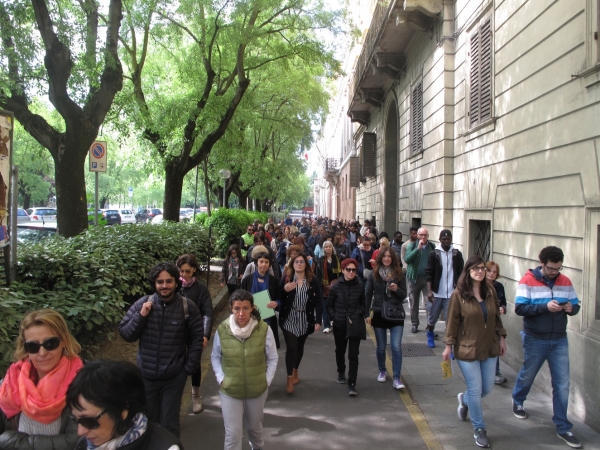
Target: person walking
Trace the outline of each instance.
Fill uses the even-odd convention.
[[[180,276],[181,286],[178,291],[180,295],[193,301],[200,312],[203,323],[203,348],[206,348],[209,340],[212,328],[213,312],[212,300],[207,286],[196,278],[196,275],[199,271],[199,265],[196,257],[192,254],[186,254],[179,257],[176,264],[180,272]],[[200,367],[191,375],[192,393],[192,410],[195,415],[203,411],[200,392],[201,380],[201,367]]]
[[[278,359],[278,355],[272,330],[260,317],[258,310],[254,306],[252,293],[240,288],[232,294],[229,302],[231,315],[220,324],[214,336],[211,361],[216,378],[220,387],[219,392],[225,432],[224,450],[241,450],[244,425],[245,423],[251,448],[255,450],[262,449],[264,445],[263,428],[264,407],[270,386],[275,375]]]
[[[342,272],[339,258],[338,257],[334,245],[327,240],[323,245],[324,255],[320,258],[317,259],[315,266],[315,274],[321,286],[323,309],[323,333],[329,333],[331,330],[331,321],[326,306],[331,286],[338,282],[338,279]]]
[[[412,333],[417,333],[420,322],[419,317],[420,298],[422,293],[424,298],[428,297],[427,281],[425,271],[429,255],[435,249],[435,245],[429,240],[429,233],[427,228],[418,228],[417,236],[417,240],[408,244],[404,258],[407,265],[407,270],[406,274],[411,314]]]
[[[59,450],[72,450],[78,440],[76,424],[70,420],[70,409],[65,403],[67,388],[84,364],[78,356],[82,348],[70,333],[65,320],[58,312],[48,309],[41,309],[27,314],[20,324],[15,353],[16,362],[10,365],[0,386],[0,450],[17,449],[40,450],[52,449]]]
[[[496,280],[500,277],[500,267],[495,261],[488,261],[486,264],[486,281],[490,287],[493,287],[496,293],[499,303],[500,314],[502,315],[506,314],[507,303],[503,284]],[[507,380],[500,371],[500,357],[497,358],[496,369],[495,384],[503,384],[507,382]]]
[[[573,425],[567,418],[568,402],[570,386],[567,328],[568,317],[578,314],[580,307],[578,298],[570,279],[562,274],[564,255],[560,247],[548,246],[541,250],[539,256],[540,266],[527,272],[520,281],[517,288],[515,303],[515,313],[523,317],[523,332],[524,361],[513,390],[513,414],[520,419],[526,419],[527,415],[524,408],[525,401],[537,374],[544,362],[548,361],[553,390],[553,415],[552,420],[556,426],[556,435],[572,448],[580,448],[581,444],[571,431]]]
[[[338,376],[337,381],[341,384],[346,383],[346,365],[345,361],[346,349],[348,349],[348,396],[353,397],[357,396],[356,384],[358,371],[360,338],[347,338],[347,325],[348,317],[354,315],[362,316],[359,320],[365,320],[367,316],[367,309],[364,285],[357,276],[358,262],[352,258],[347,258],[341,263],[343,276],[330,290],[327,305],[328,312],[333,321],[333,331],[335,346],[335,353]]]
[[[223,264],[222,271],[219,280],[221,289],[226,285],[230,295],[237,289],[240,287],[241,282],[245,268],[245,259],[241,258],[241,252],[239,246],[233,243],[229,248]]]
[[[392,355],[393,381],[392,385],[396,390],[405,388],[401,380],[402,352],[401,348],[404,326],[404,321],[392,322],[383,318],[381,312],[384,301],[390,301],[396,304],[398,308],[403,308],[402,303],[406,295],[405,278],[400,266],[399,260],[395,252],[389,247],[381,247],[373,271],[367,280],[366,289],[366,301],[370,303],[371,317],[366,320],[373,327],[376,339],[376,354],[379,373],[377,381],[383,383],[387,380],[386,359],[387,334],[389,330]]]
[[[248,250],[254,243],[254,239],[255,229],[252,224],[247,226],[247,232],[241,236],[239,242],[239,246],[241,250],[241,258],[246,259]]]
[[[482,409],[482,398],[489,394],[493,385],[497,357],[505,354],[506,348],[505,342],[506,332],[502,324],[495,291],[487,286],[485,279],[485,261],[475,254],[468,259],[459,278],[457,287],[452,294],[450,302],[445,339],[446,346],[442,356],[445,361],[449,361],[453,352],[465,379],[467,390],[457,395],[458,403],[457,414],[461,420],[466,421],[468,412],[474,429],[474,437],[477,447],[490,448]]]
[[[309,265],[306,255],[302,253],[288,261],[280,286],[281,304],[279,318],[279,324],[282,329],[287,348],[285,357],[287,376],[286,392],[291,395],[294,391],[294,386],[299,383],[298,369],[303,356],[305,343],[309,335],[320,330],[322,314],[322,302],[320,286],[318,281]]]

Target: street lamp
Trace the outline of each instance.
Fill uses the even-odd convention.
[[[223,180],[223,208],[226,208],[226,187],[227,181],[230,177],[231,176],[231,172],[227,169],[223,169],[218,172]]]

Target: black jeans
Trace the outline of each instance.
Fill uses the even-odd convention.
[[[333,331],[335,346],[335,350],[337,369],[338,374],[345,374],[346,368],[345,360],[346,348],[348,348],[348,359],[349,363],[348,380],[348,384],[356,384],[358,368],[358,362],[360,339],[346,339],[346,330],[338,327],[334,323]]]
[[[156,422],[163,426],[176,436],[180,437],[180,411],[183,392],[187,379],[187,373],[183,369],[179,374],[172,378],[167,380],[150,380],[144,379],[147,401],[148,416],[149,420]]]
[[[286,344],[286,354],[285,358],[287,375],[291,377],[293,369],[298,369],[303,356],[304,348],[308,334],[297,337],[292,333],[282,328],[283,333]]]

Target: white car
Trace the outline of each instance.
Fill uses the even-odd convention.
[[[31,208],[26,211],[29,215],[31,221],[56,222],[56,218],[57,212],[55,208],[48,208],[41,207],[37,208]]]
[[[25,210],[20,208],[18,209],[17,210],[17,222],[19,223],[30,222],[31,220],[29,216]]]
[[[128,209],[118,209],[119,213],[121,217],[121,224],[126,224],[130,223],[131,224],[135,224],[136,220],[135,215],[133,211]]]

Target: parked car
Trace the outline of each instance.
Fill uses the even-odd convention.
[[[162,214],[158,214],[153,217],[151,221],[152,224],[160,224],[164,221],[163,216]]]
[[[191,219],[193,215],[193,209],[191,208],[180,208],[180,213],[179,218],[180,222],[189,222]]]
[[[135,216],[137,223],[149,223],[157,215],[162,215],[162,211],[157,208],[149,208],[151,209],[140,208]]]
[[[136,220],[135,215],[132,210],[126,209],[120,209],[119,211],[121,219],[121,223],[124,224],[129,224],[136,223]]]
[[[29,216],[31,221],[56,222],[56,217],[57,213],[56,209],[52,208],[45,208],[39,207],[41,208],[30,208],[26,210],[26,211]]]
[[[17,244],[26,244],[37,243],[46,237],[56,235],[57,231],[57,222],[47,222],[42,222],[17,223]]]
[[[32,220],[24,209],[17,209],[17,222],[20,223],[24,223],[29,222]]]
[[[98,210],[97,213],[98,226],[106,226],[107,222],[103,215],[102,211]],[[88,222],[89,226],[93,226],[95,224],[94,215],[93,209],[88,209]]]
[[[116,225],[116,224],[120,225],[121,223],[121,217],[119,211],[115,209],[106,209],[102,210],[102,215],[105,220],[106,220],[108,226],[109,225]]]

